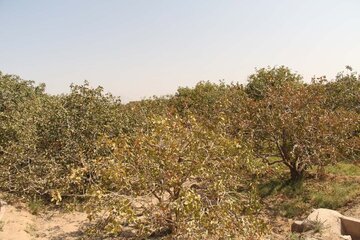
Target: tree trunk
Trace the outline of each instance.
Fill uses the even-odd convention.
[[[295,167],[289,167],[291,176],[291,180],[295,182],[298,181],[302,180],[304,173],[304,171],[302,170],[300,170]]]

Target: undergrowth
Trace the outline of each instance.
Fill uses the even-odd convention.
[[[332,166],[327,169],[329,173],[335,175],[335,177],[322,179],[310,178],[310,177],[304,181],[294,182],[287,181],[285,177],[275,177],[259,184],[258,189],[259,193],[267,208],[271,210],[277,215],[289,218],[299,217],[300,218],[305,216],[314,208],[327,208],[335,210],[340,208],[351,202],[355,198],[360,195],[360,185],[358,179],[354,176],[360,176],[360,168],[355,165],[347,163],[339,163],[339,164]]]

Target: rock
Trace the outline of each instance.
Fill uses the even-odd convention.
[[[342,235],[341,226],[341,219],[342,215],[338,212],[333,210],[327,209],[316,209],[307,217],[306,221],[315,224],[313,225],[317,225],[313,227],[318,227],[324,237],[330,237],[327,239],[344,239],[339,237],[343,236]],[[338,238],[334,237],[337,236]]]
[[[291,232],[300,233],[304,232],[304,228],[303,221],[294,221],[291,226]]]
[[[321,234],[321,239],[338,240],[342,240],[346,239],[349,240],[353,240],[358,239],[358,234],[360,234],[360,221],[352,218],[348,218],[336,211],[328,209],[316,209],[308,216],[306,220],[302,221],[296,221],[292,224],[291,229],[292,232],[303,233],[301,232],[311,231]],[[354,239],[351,239],[353,235]]]
[[[354,218],[342,216],[341,219],[342,229],[342,233],[345,234],[350,235],[352,238],[352,240],[360,240],[360,220]]]

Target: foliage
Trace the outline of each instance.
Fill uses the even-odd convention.
[[[98,231],[100,225],[104,231],[115,235],[123,233],[125,228],[130,228],[137,237],[160,236],[165,233],[172,234],[172,238],[190,238],[194,239],[220,236],[233,238],[238,235],[252,237],[261,235],[262,222],[252,216],[257,210],[257,202],[252,194],[236,191],[242,185],[246,185],[246,172],[251,171],[251,163],[247,152],[235,142],[205,129],[191,115],[184,121],[177,115],[155,116],[150,119],[148,128],[128,137],[105,142],[112,150],[112,156],[108,159],[100,159],[100,164],[106,163],[101,173],[104,183],[96,190],[98,199],[89,206],[91,217],[99,221],[96,227]],[[105,219],[99,217],[104,215],[106,209]]]
[[[230,87],[222,82],[218,84],[207,82],[200,82],[193,88],[179,88],[177,92],[174,97],[170,99],[170,106],[176,109],[176,112],[182,117],[183,117],[190,113],[197,117],[206,127],[210,129],[215,130],[219,123],[222,122],[225,114],[225,100],[224,96],[228,93]]]
[[[255,99],[262,99],[267,96],[267,92],[271,89],[277,91],[281,91],[281,87],[285,84],[288,85],[297,86],[302,84],[302,76],[298,74],[294,73],[288,68],[284,66],[279,66],[281,67],[263,68],[258,69],[255,73],[249,76],[248,83],[246,86],[245,90],[249,97]]]
[[[358,127],[359,116],[353,112],[341,109],[331,110],[324,106],[327,96],[324,90],[324,85],[320,82],[315,82],[310,85],[300,85],[294,88],[292,84],[285,84],[276,89],[268,88],[266,98],[248,101],[249,135],[253,142],[253,147],[258,157],[263,159],[270,164],[281,162],[289,168],[293,181],[302,178],[305,171],[310,168],[315,167],[322,171],[324,166],[337,161],[342,157],[342,150],[351,148],[356,146],[356,141],[350,144],[347,140],[351,133]],[[278,157],[280,160],[270,163],[268,157]]]
[[[330,186],[322,196],[318,196],[311,179],[303,179],[304,173],[308,171],[319,174],[326,170],[337,175],[340,171],[356,175],[356,169],[344,166],[336,169],[331,165],[345,159],[347,164],[360,158],[359,76],[349,68],[347,73],[339,73],[335,80],[329,82],[323,77],[306,84],[302,82],[302,77],[283,66],[271,68],[261,68],[251,75],[247,85],[203,82],[198,83],[194,88],[179,88],[175,95],[148,99],[122,104],[120,99],[104,92],[102,87],[92,88],[87,81],[82,85],[71,85],[69,94],[55,95],[46,94],[44,85],[21,79],[17,76],[0,74],[0,191],[6,191],[28,198],[31,211],[37,213],[41,206],[52,202],[59,204],[76,199],[81,200],[93,224],[88,230],[89,237],[126,237],[143,238],[158,237],[183,239],[258,238],[264,233],[265,227],[262,220],[259,196],[265,199],[279,193],[284,201],[277,204],[277,210],[288,216],[297,215],[309,208],[309,204],[336,207],[348,201],[342,196],[354,196],[359,192],[350,190],[343,184]],[[293,180],[304,180],[291,183],[282,177],[284,168],[289,169]],[[257,184],[270,176],[281,177],[276,182]],[[326,193],[336,194],[338,200]]]
[[[94,182],[96,182],[96,178],[91,167],[91,160],[97,157],[99,153],[96,149],[96,143],[100,137],[105,135],[114,136],[119,136],[121,132],[121,123],[119,119],[121,116],[119,100],[110,95],[105,95],[101,87],[93,89],[86,83],[81,86],[72,85],[70,94],[60,98],[57,108],[52,106],[48,108],[50,112],[47,116],[49,116],[40,127],[42,135],[41,141],[38,147],[45,150],[48,159],[53,159],[59,172],[58,177],[59,184],[55,190],[63,192],[64,195],[69,194],[84,194],[89,186]],[[76,172],[78,179],[72,177]]]
[[[328,101],[329,107],[333,109],[338,108],[343,108],[356,111],[360,114],[360,75],[353,71],[351,67],[347,67],[347,71],[338,73],[334,81],[328,82],[326,86],[328,97]]]
[[[21,80],[18,76],[8,75],[4,75],[0,73],[0,153],[1,169],[0,173],[1,183],[1,187],[16,192],[33,192],[38,190],[39,180],[39,175],[42,175],[47,170],[47,166],[43,162],[42,154],[38,155],[36,148],[36,142],[38,138],[37,131],[37,124],[43,117],[41,113],[44,85],[35,86],[34,82]],[[32,171],[37,177],[37,181],[27,174]]]
[[[326,167],[326,172],[330,174],[333,174],[343,176],[360,176],[360,166],[357,164],[353,164],[346,162],[339,162],[338,164],[332,165]]]
[[[209,120],[210,122],[215,120],[214,118],[218,117],[219,108],[221,108],[222,100],[223,95],[228,91],[228,86],[222,82],[218,84],[207,82],[199,82],[194,88],[180,87],[174,97],[171,101],[176,108],[178,113],[184,115],[189,112],[195,113],[196,112],[198,116],[202,118],[202,122],[203,121]]]
[[[344,109],[355,112],[360,116],[360,75],[353,71],[351,67],[347,66],[347,72],[340,72],[336,77],[334,81],[331,81],[326,84],[327,95],[328,97],[327,104],[330,109]],[[352,131],[348,141],[351,147],[346,156],[349,160],[358,161],[360,158],[360,121],[357,121],[357,128]]]
[[[65,96],[51,96],[44,94],[44,85],[34,86],[34,82],[22,80],[18,77],[10,75],[0,75],[1,116],[0,139],[0,157],[2,162],[1,177],[1,188],[6,189],[18,194],[27,195],[32,198],[36,195],[51,197],[58,196],[61,191],[67,194],[74,193],[83,193],[91,180],[91,174],[88,170],[88,159],[94,158],[94,146],[100,136],[106,134],[115,136],[119,134],[117,107],[117,101],[111,96],[104,96],[101,88],[91,89],[87,83],[82,86],[72,86],[71,93]],[[73,171],[82,171],[84,176],[82,178],[83,182],[79,186],[68,180]]]

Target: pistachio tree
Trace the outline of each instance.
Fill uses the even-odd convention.
[[[302,84],[302,76],[298,74],[293,72],[290,68],[283,66],[278,67],[270,67],[257,69],[255,73],[249,76],[248,80],[248,84],[246,86],[245,90],[249,97],[255,99],[261,99],[267,96],[268,89],[279,89],[285,84],[290,84],[295,86]]]
[[[96,222],[95,226],[90,230],[91,234],[109,234],[113,236],[123,236],[130,233],[135,237],[158,237],[165,236],[173,238],[200,239],[221,237],[234,238],[247,238],[261,235],[264,229],[260,218],[255,218],[258,208],[258,202],[251,189],[248,176],[253,170],[249,152],[234,141],[204,128],[193,116],[187,116],[185,120],[176,115],[169,114],[151,116],[148,120],[149,126],[145,129],[140,129],[134,134],[115,139],[105,139],[100,143],[101,148],[105,147],[111,150],[111,155],[96,160],[98,174],[101,176],[101,183],[92,189],[93,197],[88,206],[89,217]],[[238,189],[248,189],[242,191]]]
[[[268,88],[266,97],[260,100],[256,100],[250,99],[247,104],[249,116],[248,135],[253,141],[253,147],[258,156],[266,161],[270,164],[282,163],[289,169],[292,181],[301,179],[306,171],[311,168],[316,168],[322,171],[324,166],[331,164],[341,159],[343,153],[343,149],[349,147],[346,141],[357,126],[359,122],[358,115],[345,109],[339,109],[333,110],[326,107],[327,94],[323,83],[319,82],[315,82],[309,85],[300,85],[295,87],[291,84],[285,84],[278,88]]]

